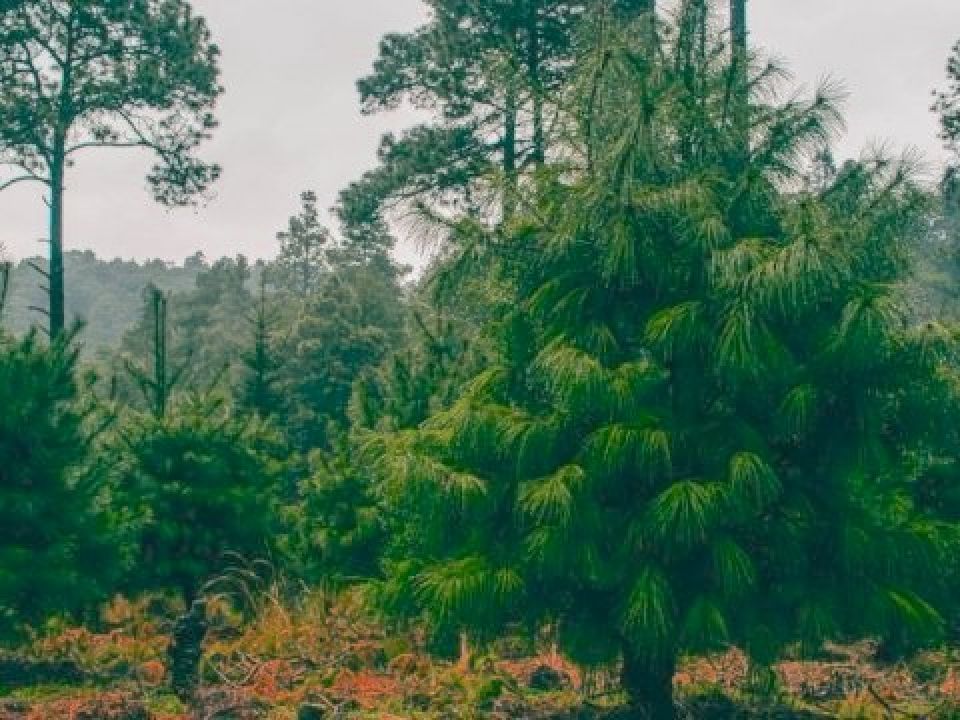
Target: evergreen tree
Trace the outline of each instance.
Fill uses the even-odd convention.
[[[277,386],[281,363],[275,350],[275,340],[273,336],[273,327],[275,319],[269,308],[267,290],[267,272],[261,272],[259,291],[255,310],[250,320],[252,331],[252,344],[243,357],[246,375],[240,393],[241,405],[262,418],[272,418],[283,405]]]
[[[0,638],[8,638],[25,624],[40,622],[55,613],[81,611],[108,594],[119,563],[104,507],[102,467],[95,463],[90,450],[99,421],[87,395],[89,378],[80,378],[77,366],[78,346],[73,333],[61,335],[49,347],[40,342],[35,332],[15,341],[0,332],[0,483]]]
[[[957,392],[947,361],[951,342],[935,328],[908,332],[896,284],[906,276],[905,246],[924,225],[924,196],[912,186],[906,167],[880,159],[850,165],[822,192],[803,191],[805,168],[840,120],[827,91],[806,102],[766,105],[772,68],[757,83],[746,155],[729,88],[733,71],[723,44],[711,36],[701,2],[686,3],[657,55],[606,25],[581,63],[569,157],[589,159],[573,171],[566,165],[537,190],[533,212],[518,219],[510,242],[524,252],[503,254],[501,268],[513,281],[510,311],[497,326],[498,359],[466,386],[458,403],[431,416],[418,430],[383,434],[374,441],[392,520],[400,526],[389,549],[381,595],[393,611],[426,615],[437,628],[492,634],[511,622],[555,625],[561,645],[583,663],[620,662],[622,683],[637,717],[673,718],[672,679],[678,655],[737,644],[759,663],[770,663],[788,643],[816,651],[824,640],[881,636],[918,644],[941,631],[945,526],[917,492],[934,448],[950,449],[937,418],[956,416]]]
[[[359,184],[383,203],[412,198],[420,202],[477,206],[486,205],[480,181],[489,179],[491,167],[499,169],[503,214],[510,215],[515,204],[519,177],[526,165],[541,166],[548,152],[547,104],[569,67],[577,21],[586,3],[574,0],[429,0],[430,22],[411,33],[387,35],[382,42],[373,73],[357,82],[365,112],[394,108],[405,101],[436,113],[436,121],[412,129],[401,137],[385,136],[381,149],[381,166],[364,177]]]
[[[137,367],[127,358],[127,370],[137,385],[147,406],[154,417],[161,418],[166,415],[172,394],[179,383],[187,367],[186,363],[175,368],[170,366],[168,296],[155,286],[149,285],[144,293],[146,298],[144,318],[150,329],[150,359],[148,367]]]
[[[0,8],[0,165],[14,172],[0,181],[0,190],[22,182],[40,182],[49,192],[49,330],[55,336],[65,328],[63,237],[65,174],[79,152],[94,148],[142,148],[158,159],[148,178],[157,200],[169,204],[185,204],[217,179],[219,168],[196,159],[195,151],[216,125],[211,110],[222,89],[218,85],[217,47],[212,43],[206,24],[184,0],[144,0],[134,3],[117,0],[31,0]]]
[[[461,385],[479,365],[478,358],[469,352],[462,329],[440,315],[426,321],[419,313],[413,313],[412,322],[400,348],[391,354],[376,368],[369,368],[354,382],[349,411],[350,428],[333,438],[330,450],[314,452],[310,458],[310,473],[300,487],[301,501],[289,509],[291,555],[302,559],[308,577],[372,578],[377,575],[390,534],[399,528],[387,523],[389,516],[383,512],[383,493],[366,457],[367,440],[378,432],[408,430],[416,427],[438,409],[449,407],[458,395]]]
[[[947,89],[935,93],[935,102],[933,108],[940,121],[941,135],[948,149],[952,151],[955,155],[960,156],[960,42],[958,42],[948,59],[946,70],[949,84]]]
[[[319,290],[303,304],[285,340],[284,365],[279,382],[289,403],[287,421],[291,439],[302,450],[330,447],[330,441],[347,425],[347,409],[354,381],[366,370],[379,364],[398,336],[402,314],[402,291],[392,274],[381,272],[378,267],[342,266],[333,271]]]
[[[179,375],[169,374],[166,307],[164,296],[154,289],[150,296],[153,337],[149,369],[131,368],[151,412],[129,411],[118,437],[114,490],[116,511],[124,518],[139,560],[130,580],[132,589],[177,589],[188,603],[201,588],[202,582],[222,568],[227,553],[260,557],[270,550],[275,529],[271,497],[284,469],[278,437],[260,418],[241,415],[216,388],[201,392],[176,392]]]
[[[280,247],[279,255],[274,264],[272,279],[277,285],[306,298],[318,289],[322,279],[328,270],[327,259],[327,248],[331,241],[330,234],[320,221],[316,193],[308,191],[301,194],[302,209],[299,214],[290,218],[287,230],[276,234]]]
[[[116,481],[116,503],[125,518],[138,559],[130,580],[130,590],[178,590],[188,603],[201,591],[204,582],[225,568],[228,553],[256,559],[270,554],[277,528],[274,512],[274,493],[284,470],[282,447],[274,431],[258,418],[240,415],[220,392],[183,393],[164,416],[131,412],[123,427]]]
[[[248,318],[256,303],[248,286],[254,272],[243,255],[232,258],[222,258],[196,273],[192,289],[164,294],[164,312],[169,316],[166,322],[167,359],[171,373],[176,369],[179,383],[199,387],[213,385],[226,374],[235,385],[240,383],[243,370],[241,360],[246,349],[244,340],[248,332]],[[135,359],[152,356],[155,346],[156,317],[152,309],[152,285],[147,290],[148,302],[138,322],[124,333],[120,348],[120,355],[128,369]],[[143,399],[126,383],[120,383],[121,398],[135,405]]]

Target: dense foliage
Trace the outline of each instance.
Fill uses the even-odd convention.
[[[282,224],[272,262],[191,257],[182,266],[98,260],[90,253],[67,253],[68,308],[91,322],[76,338],[32,329],[49,265],[36,259],[0,269],[0,304],[11,332],[0,340],[0,635],[92,606],[105,592],[168,593],[192,601],[226,570],[263,565],[312,585],[359,583],[385,619],[425,629],[425,646],[463,650],[508,634],[543,637],[581,666],[615,668],[635,716],[673,717],[673,676],[682,657],[736,646],[758,672],[784,655],[816,654],[828,642],[876,638],[891,657],[942,640],[958,618],[960,356],[957,345],[960,184],[954,162],[937,188],[924,186],[910,159],[873,154],[835,163],[830,145],[843,120],[829,84],[808,97],[789,91],[782,68],[749,55],[744,1],[686,0],[669,12],[651,0],[429,0],[428,22],[410,33],[389,35],[358,91],[367,113],[409,104],[430,115],[423,125],[384,139],[378,165],[341,192],[327,229],[316,193],[303,192],[298,213]],[[190,109],[181,190],[199,190],[216,174],[191,154],[210,126],[208,104],[217,93],[215,53],[203,24],[173,0],[135,4],[143,14],[166,7],[199,82]],[[396,211],[418,213],[416,228],[437,252],[417,278],[392,258]],[[948,151],[956,151],[957,58],[936,105]],[[95,140],[117,141],[104,127]]]
[[[751,148],[744,156],[728,59],[699,29],[701,8],[693,3],[654,53],[604,25],[596,47],[581,60],[566,163],[537,184],[512,226],[499,266],[511,279],[511,308],[493,329],[499,344],[498,360],[471,381],[458,401],[413,431],[384,436],[379,453],[386,481],[397,485],[387,506],[410,529],[396,536],[383,592],[402,611],[427,614],[433,624],[497,633],[511,623],[556,624],[563,647],[585,662],[609,662],[622,655],[624,688],[655,717],[671,716],[671,680],[678,654],[738,644],[763,663],[797,639],[814,649],[827,639],[876,635],[914,642],[936,637],[944,621],[937,608],[945,549],[953,534],[916,491],[932,452],[952,454],[956,439],[937,419],[954,416],[957,398],[950,337],[936,326],[910,331],[897,283],[906,277],[906,245],[925,227],[925,199],[903,164],[877,157],[850,164],[828,186],[810,191],[804,164],[828,141],[838,117],[827,87],[807,102],[757,103],[749,108]],[[775,97],[773,68],[763,69],[753,83],[756,99]]]
[[[4,458],[0,466],[0,638],[6,638],[27,623],[42,621],[52,613],[81,610],[104,598],[116,576],[117,555],[109,544],[109,527],[104,504],[104,468],[87,453],[103,420],[91,402],[87,381],[77,371],[77,349],[72,335],[65,336],[48,348],[34,332],[17,341],[0,333],[0,457]]]

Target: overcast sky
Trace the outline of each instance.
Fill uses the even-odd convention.
[[[199,249],[211,258],[242,253],[253,258],[273,255],[276,232],[296,209],[300,190],[316,189],[324,206],[332,204],[339,189],[374,163],[378,138],[384,130],[406,126],[412,118],[404,113],[368,118],[360,115],[353,81],[369,69],[381,34],[413,28],[423,19],[420,0],[194,0],[197,11],[207,17],[223,53],[225,94],[218,113],[222,124],[206,152],[225,167],[213,201],[200,209],[165,210],[153,204],[143,182],[149,158],[122,150],[95,151],[69,172],[65,235],[69,249],[92,249],[105,257],[181,259]],[[913,146],[923,151],[932,167],[943,161],[930,108],[932,89],[944,85],[944,68],[949,49],[960,36],[960,0],[749,0],[753,45],[787,60],[798,82],[810,86],[826,74],[843,81],[851,96],[847,105],[848,132],[841,142],[839,157],[853,155],[867,142],[887,142],[893,147]],[[45,235],[45,207],[37,190],[26,185],[0,193],[0,243],[15,257],[44,251],[38,240]],[[407,246],[403,254],[410,261],[414,250]]]

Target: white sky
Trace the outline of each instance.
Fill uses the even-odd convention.
[[[223,53],[225,94],[218,113],[222,125],[205,152],[225,166],[215,199],[204,208],[169,210],[154,205],[144,186],[149,157],[122,150],[95,151],[80,160],[67,177],[66,238],[68,249],[92,249],[104,257],[181,259],[199,249],[209,257],[242,253],[254,258],[273,255],[276,233],[297,208],[299,192],[316,189],[324,205],[332,204],[339,189],[374,163],[379,134],[411,124],[412,116],[402,113],[365,119],[360,113],[353,82],[369,70],[381,34],[415,27],[423,17],[420,0],[194,0],[197,11],[207,17]],[[787,61],[799,83],[811,86],[825,74],[842,81],[851,95],[847,108],[848,133],[841,142],[838,158],[855,155],[866,142],[885,141],[893,148],[917,147],[935,168],[942,160],[935,119],[929,111],[932,90],[944,84],[946,58],[953,43],[960,39],[960,0],[749,0],[753,45]],[[15,257],[42,252],[46,210],[38,190],[27,185],[0,192],[0,243]],[[413,246],[401,249],[406,260],[414,260]]]

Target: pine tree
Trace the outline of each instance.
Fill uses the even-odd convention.
[[[282,405],[277,385],[281,363],[275,350],[275,340],[273,336],[274,317],[269,307],[267,289],[267,271],[262,271],[260,277],[259,292],[254,313],[250,320],[252,331],[252,341],[250,349],[243,356],[246,375],[240,394],[242,405],[262,418],[272,418]]]
[[[155,290],[150,296],[154,329],[149,370],[131,367],[151,411],[142,413],[130,408],[117,438],[113,488],[115,510],[123,519],[139,561],[128,582],[133,590],[177,589],[188,604],[212,575],[224,568],[228,553],[261,558],[271,550],[275,524],[272,494],[284,470],[279,439],[262,419],[240,414],[217,387],[201,392],[178,391],[178,374],[171,374],[166,329],[166,304],[162,294]]]
[[[0,8],[0,166],[13,172],[0,179],[0,190],[22,182],[40,183],[48,189],[49,225],[48,312],[52,336],[65,330],[65,309],[63,256],[65,175],[79,153],[95,148],[138,148],[152,154],[157,161],[147,178],[158,201],[172,205],[187,204],[217,179],[220,169],[197,158],[195,151],[217,125],[211,111],[221,89],[218,84],[218,51],[202,18],[195,16],[185,0],[145,0],[134,3],[111,0],[31,0]]]
[[[324,275],[328,271],[327,248],[331,241],[330,234],[320,221],[316,194],[310,190],[301,194],[302,207],[299,214],[290,218],[287,230],[277,234],[280,250],[272,275],[272,280],[278,285],[305,298],[317,290]]]
[[[192,289],[163,293],[166,333],[168,373],[177,375],[176,383],[198,387],[208,386],[227,376],[233,385],[242,382],[243,366],[239,360],[245,351],[249,316],[256,306],[248,284],[254,274],[246,258],[241,255],[234,258],[223,257],[196,273]],[[128,376],[138,384],[137,373],[129,373],[131,365],[137,368],[138,358],[151,357],[157,344],[153,300],[148,300],[137,324],[125,331],[121,341],[121,352]],[[122,399],[135,404],[143,399],[142,388],[130,387],[125,381],[119,388]],[[154,291],[150,285],[146,291],[148,299]],[[151,375],[153,368],[139,368]]]
[[[960,156],[960,42],[958,42],[948,59],[946,68],[949,86],[946,90],[936,92],[933,110],[938,116],[941,129],[941,138],[946,144],[947,148],[956,154]]]
[[[840,121],[828,88],[807,101],[767,104],[776,68],[756,80],[747,154],[730,92],[731,66],[723,43],[711,35],[701,2],[689,2],[653,59],[645,46],[607,26],[580,65],[570,157],[589,159],[573,172],[566,166],[537,190],[533,212],[518,219],[510,242],[525,252],[505,253],[500,263],[513,282],[510,311],[497,326],[498,359],[465,386],[460,400],[413,431],[381,434],[377,453],[399,531],[389,552],[382,594],[392,611],[424,615],[439,629],[469,628],[481,638],[513,622],[555,625],[561,646],[583,663],[620,662],[622,681],[637,717],[673,718],[672,681],[678,655],[738,644],[759,664],[771,663],[788,643],[816,651],[824,640],[883,635],[903,644],[933,639],[942,631],[944,542],[949,529],[916,491],[935,448],[950,448],[941,431],[942,418],[955,416],[958,395],[947,361],[952,341],[935,327],[908,330],[897,284],[906,274],[906,245],[924,225],[924,195],[913,186],[908,167],[880,158],[849,165],[824,191],[803,191],[805,169]]]
[[[146,289],[144,294],[146,299],[144,319],[148,325],[150,334],[150,361],[145,367],[138,367],[127,357],[126,362],[127,371],[141,392],[143,401],[155,418],[162,418],[166,415],[172,394],[179,383],[188,367],[186,362],[176,367],[171,367],[168,296],[158,288],[151,284]]]
[[[280,386],[289,403],[287,423],[291,439],[302,451],[318,448],[330,449],[331,440],[347,426],[347,410],[354,382],[366,370],[377,366],[388,352],[398,335],[402,313],[402,293],[395,276],[376,267],[346,265],[335,269],[319,290],[302,305],[284,341],[284,368],[280,375]]]
[[[77,367],[78,346],[74,333],[63,334],[47,347],[33,332],[16,341],[0,332],[0,483],[0,638],[7,639],[27,624],[41,622],[53,614],[86,610],[109,593],[120,562],[104,504],[102,467],[94,461],[91,446],[102,420],[89,400],[89,378],[81,377]]]
[[[508,217],[516,203],[519,178],[526,168],[541,166],[549,150],[547,103],[569,68],[576,26],[585,4],[582,0],[428,0],[431,21],[411,33],[388,35],[383,39],[373,73],[357,82],[365,112],[377,112],[407,102],[436,113],[435,121],[416,127],[399,138],[387,135],[381,148],[381,166],[359,182],[384,205],[410,200],[437,206],[487,206],[483,187],[493,167],[499,171],[498,192],[502,214]]]
[[[412,430],[439,408],[449,407],[457,396],[462,383],[479,365],[478,359],[469,352],[462,328],[438,314],[428,320],[416,311],[400,348],[392,353],[377,368],[369,368],[355,379],[349,405],[349,427],[334,436],[329,450],[313,452],[310,457],[310,473],[300,487],[301,500],[289,509],[291,555],[301,559],[309,578],[370,578],[378,575],[390,534],[399,528],[388,524],[388,515],[383,512],[383,491],[367,460],[370,442],[376,443],[377,432]]]
[[[230,553],[254,559],[269,556],[277,529],[273,506],[273,492],[283,473],[281,446],[274,432],[259,419],[238,414],[221,393],[209,392],[184,394],[164,417],[141,414],[131,416],[125,423],[117,472],[115,499],[127,519],[138,561],[130,580],[130,590],[177,590],[189,604],[206,582],[226,568]]]

